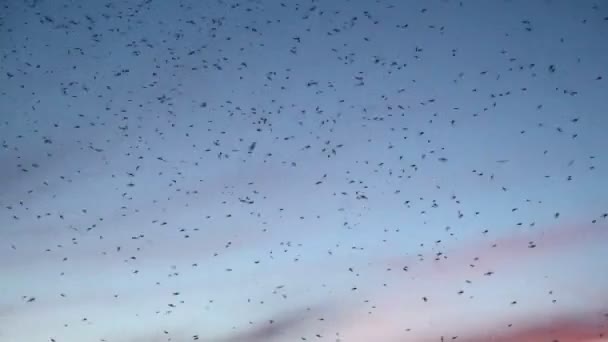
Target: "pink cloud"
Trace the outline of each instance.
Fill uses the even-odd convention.
[[[475,342],[551,342],[555,341],[564,342],[575,342],[608,341],[608,318],[604,314],[592,313],[587,314],[560,317],[544,322],[536,322],[524,325],[519,328],[514,327],[508,328],[503,328],[499,331],[474,334],[474,337],[468,338],[464,337],[455,339],[458,341]],[[444,341],[450,341],[453,337],[444,337]]]
[[[421,266],[421,257],[395,257],[387,260],[387,264],[394,269],[401,269],[406,265],[410,271],[426,273],[439,271],[443,275],[473,271],[479,273],[492,272],[494,267],[513,265],[518,265],[517,261],[527,260],[540,257],[544,257],[576,247],[584,243],[604,241],[608,243],[608,229],[598,225],[586,224],[582,225],[559,225],[546,228],[537,228],[531,231],[516,231],[512,234],[496,238],[481,238],[476,241],[468,242],[452,248],[446,246],[442,251],[440,257],[433,253],[424,256],[424,260],[433,262],[432,266]]]

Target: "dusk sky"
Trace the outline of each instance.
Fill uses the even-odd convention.
[[[0,0],[0,342],[183,342],[279,342],[302,341],[360,342],[455,341],[482,342],[608,342],[608,2],[571,0],[433,1],[379,0],[268,0],[134,1]]]

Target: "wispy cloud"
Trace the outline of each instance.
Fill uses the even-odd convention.
[[[458,341],[475,342],[533,342],[548,341],[571,342],[588,342],[600,340],[604,340],[608,341],[608,317],[600,313],[586,313],[586,314],[563,316],[550,319],[539,318],[538,321],[527,322],[508,328],[500,328],[495,331],[479,331],[473,333],[473,337],[467,338],[457,338]],[[452,341],[452,336],[445,336],[443,341]]]
[[[608,241],[608,231],[600,226],[584,224],[576,225],[558,225],[542,228],[540,227],[533,231],[524,231],[502,236],[495,238],[482,238],[452,247],[446,247],[440,256],[433,254],[423,258],[427,261],[437,261],[430,264],[426,262],[420,262],[421,257],[397,257],[389,259],[386,263],[391,267],[398,269],[408,265],[410,271],[421,273],[440,273],[444,275],[466,272],[491,272],[493,268],[515,266],[519,265],[521,261],[547,257],[553,254],[558,254],[584,243],[604,241]]]
[[[171,330],[159,331],[141,336],[131,337],[125,340],[125,342],[162,342],[173,341],[177,342],[188,341],[217,342],[259,342],[282,341],[286,340],[287,336],[293,336],[294,333],[312,325],[313,321],[327,312],[328,308],[324,305],[319,306],[303,307],[294,309],[290,311],[280,312],[263,321],[257,322],[251,322],[249,327],[239,328],[234,328],[233,332],[220,336],[212,337],[205,335],[204,330],[198,333],[191,329],[187,332],[182,328],[177,331]],[[310,341],[315,336],[309,336]],[[308,329],[307,334],[312,333]]]
[[[245,331],[235,333],[216,340],[218,342],[236,342],[247,341],[252,342],[275,341],[284,340],[286,335],[302,327],[311,323],[315,313],[319,314],[319,308],[301,308],[288,312],[279,313],[272,319],[253,325],[253,328]]]

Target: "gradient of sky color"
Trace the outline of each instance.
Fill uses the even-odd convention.
[[[582,342],[608,341],[608,3],[588,1],[368,1],[358,0],[316,1],[130,1],[0,0],[0,342],[302,341],[379,342],[423,341]]]

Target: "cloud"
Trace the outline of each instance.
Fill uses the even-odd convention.
[[[286,333],[290,333],[301,328],[310,323],[314,315],[322,312],[321,307],[306,307],[291,311],[277,314],[276,319],[270,320],[260,323],[252,329],[242,332],[235,333],[216,340],[218,342],[240,342],[244,341],[253,342],[264,342],[276,340],[284,340]]]
[[[463,275],[481,275],[490,269],[502,273],[506,269],[521,271],[521,266],[530,264],[539,259],[551,258],[553,254],[560,254],[596,242],[608,241],[608,232],[602,227],[590,225],[559,225],[526,232],[521,232],[496,238],[463,243],[450,249],[446,254],[450,258],[435,262],[434,255],[420,262],[418,257],[396,257],[388,260],[389,267],[400,273],[404,265],[409,265],[408,276],[398,285],[393,283],[376,297],[375,304],[385,310],[374,312],[373,317],[353,316],[343,321],[342,331],[349,341],[381,340],[386,342],[421,341],[440,341],[440,332],[428,339],[416,334],[425,334],[431,331],[430,324],[449,332],[453,327],[460,337],[454,341],[489,342],[573,342],[594,341],[602,332],[607,333],[605,322],[598,322],[602,317],[596,313],[581,315],[563,316],[551,319],[521,316],[519,312],[514,314],[500,313],[503,319],[516,321],[524,317],[526,321],[513,328],[503,330],[490,328],[497,320],[486,317],[471,319],[457,309],[462,302],[445,294],[445,289],[454,281],[461,282]],[[585,291],[580,298],[583,302],[592,301],[594,309],[603,303],[608,303],[608,297],[596,294],[592,291]],[[433,300],[422,305],[410,301],[408,293],[427,293]],[[442,280],[433,284],[420,285],[408,282],[409,278]],[[347,317],[349,312],[356,311],[354,307],[341,306],[342,314]],[[419,327],[405,335],[401,332],[404,324],[408,327]],[[472,338],[466,339],[463,333],[472,329]],[[530,240],[537,244],[537,248],[528,248]],[[506,272],[510,276],[521,277],[521,273]],[[452,336],[445,336],[444,341],[452,341]],[[397,308],[401,302],[407,309]],[[472,268],[468,265],[475,263],[477,267]]]
[[[501,266],[519,265],[518,261],[549,257],[552,254],[558,254],[582,244],[592,242],[608,241],[608,231],[600,226],[588,224],[581,224],[577,225],[559,225],[542,228],[532,231],[518,231],[514,233],[496,238],[483,238],[476,241],[468,242],[452,248],[448,247],[442,250],[443,255],[430,265],[421,266],[419,257],[393,257],[385,262],[394,269],[400,269],[407,265],[411,271],[425,274],[438,272],[444,275],[466,272],[486,272],[493,268]],[[435,261],[436,255],[424,257],[425,261]],[[475,265],[474,269],[469,265]]]
[[[518,327],[496,329],[499,331],[480,333],[482,332],[474,333],[472,338],[461,337],[457,338],[456,341],[477,342],[538,342],[545,341],[550,342],[554,341],[565,342],[581,342],[601,340],[608,341],[608,318],[602,313],[587,313],[583,314],[557,317],[546,321],[541,319],[535,322],[529,323],[525,323]],[[452,336],[443,338],[446,341],[452,341]]]
[[[235,328],[233,333],[218,337],[212,337],[206,336],[203,332],[199,333],[195,332],[186,332],[183,328],[178,331],[159,331],[152,333],[128,338],[120,341],[131,342],[182,342],[187,341],[210,342],[259,342],[284,341],[286,337],[303,328],[310,324],[316,315],[320,315],[325,305],[320,306],[302,307],[290,311],[278,313],[271,318],[254,324],[251,324],[252,328],[243,330]],[[307,335],[313,331],[308,330]]]

